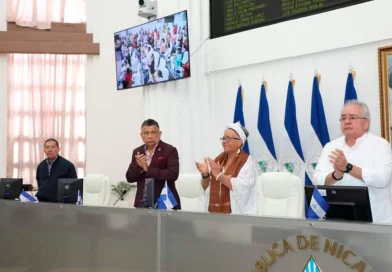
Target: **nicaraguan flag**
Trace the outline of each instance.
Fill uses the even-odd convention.
[[[284,138],[283,148],[279,160],[279,170],[283,172],[290,172],[297,176],[302,180],[304,180],[306,185],[310,185],[312,184],[309,177],[306,172],[305,167],[305,162],[302,150],[299,134],[296,115],[296,106],[293,87],[293,82],[294,81],[290,80],[288,87],[286,102],[285,116],[284,123],[286,130],[287,134]]]
[[[245,127],[245,123],[243,111],[243,92],[241,84],[238,88],[236,102],[234,116],[234,123],[239,122],[244,127]],[[243,150],[249,154],[249,148],[248,143],[246,140],[243,147]]]
[[[261,142],[260,153],[257,157],[257,162],[260,168],[262,173],[269,172],[277,172],[278,170],[277,158],[275,150],[271,127],[269,110],[269,106],[266,93],[266,84],[264,81],[261,87],[259,107],[258,122],[257,127],[260,134],[262,138]]]
[[[80,190],[78,190],[78,198],[76,204],[80,206],[81,205],[83,205],[82,198],[82,194]]]
[[[350,72],[348,75],[346,85],[345,95],[344,102],[345,103],[349,100],[357,100],[357,95],[356,90],[354,84],[354,78],[353,73],[356,73],[354,72]]]
[[[325,218],[325,214],[327,213],[329,206],[328,204],[322,196],[316,186],[314,186],[313,192],[310,204],[308,210],[307,218],[317,219],[321,219]]]
[[[164,210],[169,210],[176,206],[178,204],[172,192],[168,186],[166,181],[165,184],[163,188],[160,196],[158,200],[157,201],[157,209]]]
[[[316,167],[324,146],[330,141],[322,99],[319,87],[319,75],[314,77],[313,82],[312,96],[311,107],[311,130],[309,140],[307,146],[306,162],[307,172],[314,185],[315,184],[313,176]]]
[[[19,198],[20,202],[37,202],[37,200],[34,196],[23,190],[22,191]]]

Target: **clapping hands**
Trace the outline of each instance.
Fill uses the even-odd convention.
[[[143,169],[146,173],[148,169],[147,161],[147,158],[145,154],[140,154],[138,151],[136,155],[135,154],[136,161],[139,167],[143,168]]]

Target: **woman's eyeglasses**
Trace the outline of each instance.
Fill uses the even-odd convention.
[[[224,141],[229,142],[233,140],[242,140],[239,138],[226,137],[222,137],[219,139],[223,142]]]

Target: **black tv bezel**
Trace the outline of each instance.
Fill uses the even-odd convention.
[[[122,30],[114,32],[113,37],[115,39],[115,35],[126,30],[138,27],[149,24],[167,17],[173,16],[180,13],[185,12],[187,20],[186,21],[186,25],[188,33],[188,40],[189,68],[190,66],[189,73],[189,77],[183,77],[178,79],[174,79],[158,82],[151,83],[149,84],[130,87],[119,89],[118,87],[117,74],[117,70],[115,67],[115,72],[116,90],[119,91],[124,91],[130,89],[138,88],[141,87],[145,87],[159,84],[169,82],[176,81],[189,78],[192,76],[191,69],[191,62],[190,45],[189,24],[189,19],[188,12],[187,10],[184,10],[158,18],[152,21],[149,21],[145,23],[133,26],[133,27],[126,28]],[[115,47],[115,43],[114,46],[114,53],[116,54]],[[114,60],[116,63],[116,55],[114,56]]]

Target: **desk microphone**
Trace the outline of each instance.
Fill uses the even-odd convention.
[[[117,202],[121,199],[122,200],[124,200],[123,196],[128,192],[125,190],[123,190],[119,197],[115,202],[113,205],[114,206],[115,206]]]

